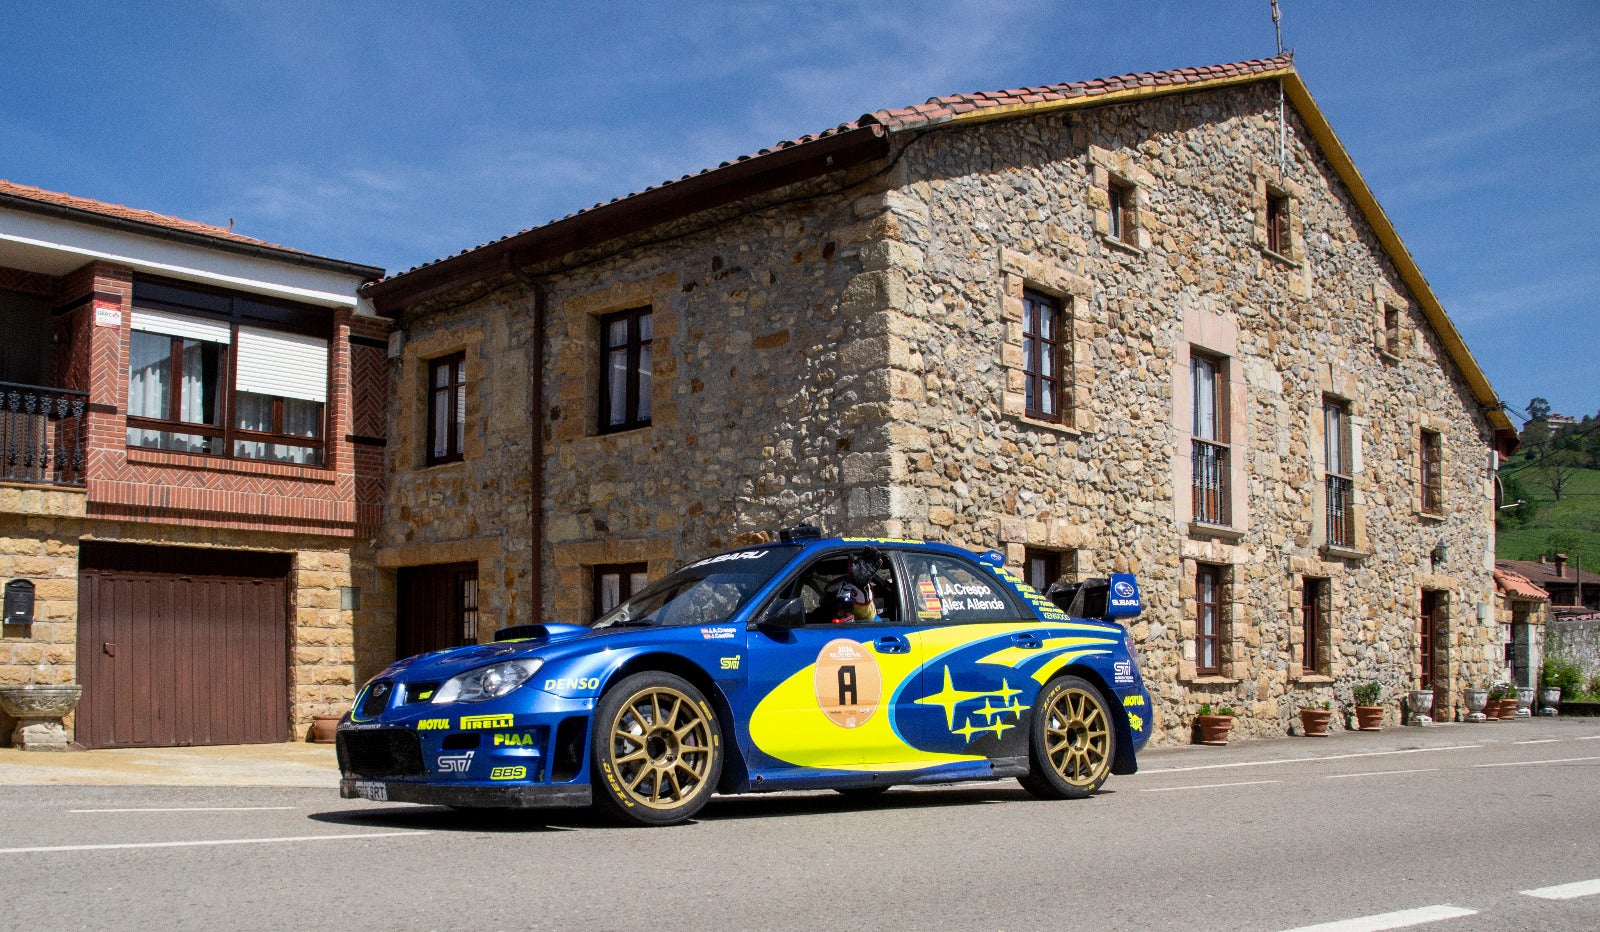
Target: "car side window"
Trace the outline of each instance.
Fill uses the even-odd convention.
[[[871,612],[857,612],[846,621],[835,621],[840,612],[834,596],[841,584],[848,582],[849,564],[852,552],[830,554],[810,564],[781,593],[780,598],[800,598],[805,608],[807,625],[853,624],[899,624],[901,603],[898,583],[893,560],[886,554],[881,566],[873,576],[869,589],[873,607]],[[864,614],[872,617],[858,617]]]
[[[997,579],[978,566],[951,556],[920,553],[903,554],[918,624],[954,624],[1016,620],[1027,616],[1004,591]]]

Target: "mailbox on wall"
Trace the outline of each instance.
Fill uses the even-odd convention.
[[[34,617],[34,583],[25,579],[15,579],[6,583],[4,588],[3,607],[3,622],[8,625],[32,625]]]

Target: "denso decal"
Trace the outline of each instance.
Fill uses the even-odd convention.
[[[438,770],[443,773],[468,773],[475,751],[467,751],[457,755],[442,755],[438,757],[436,762]]]
[[[459,722],[459,729],[464,730],[483,730],[501,728],[508,728],[514,726],[514,716],[510,714],[462,716]]]
[[[543,687],[544,691],[559,692],[598,689],[600,684],[599,678],[558,678],[546,680]]]
[[[518,747],[531,746],[535,744],[534,735],[527,733],[501,733],[493,734],[493,745],[497,747]]]
[[[509,766],[505,767],[496,767],[491,770],[489,779],[498,781],[503,780],[514,780],[525,779],[527,774],[527,768],[524,766]]]
[[[449,727],[449,718],[430,718],[419,720],[416,725],[416,730],[420,731],[439,730],[447,730]]]
[[[711,640],[732,639],[736,636],[737,632],[735,628],[730,626],[717,626],[715,627],[706,627],[701,629],[701,635],[704,640]]]

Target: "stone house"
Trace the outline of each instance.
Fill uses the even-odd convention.
[[[1487,682],[1500,660],[1493,613],[1492,454],[1516,443],[1501,403],[1286,57],[1282,58],[935,100],[881,112],[575,214],[364,287],[362,293],[403,332],[389,426],[388,496],[377,561],[397,574],[400,651],[486,638],[491,628],[543,616],[582,622],[647,579],[715,548],[771,539],[779,527],[808,519],[830,533],[925,538],[1002,551],[1032,580],[1139,573],[1148,607],[1133,629],[1165,739],[1183,739],[1200,703],[1233,705],[1243,734],[1282,734],[1302,703],[1347,703],[1357,681],[1380,681],[1394,721],[1405,689],[1435,689],[1437,717],[1459,713],[1463,686]]]
[[[0,642],[0,687],[78,683],[84,688],[74,722],[77,741],[92,747],[247,743],[285,740],[303,733],[314,714],[338,711],[352,700],[360,652],[389,654],[392,645],[362,646],[354,632],[382,626],[366,618],[393,613],[375,579],[371,546],[381,515],[388,326],[356,296],[359,285],[382,276],[381,269],[310,255],[218,227],[0,181],[0,408],[0,578],[8,592]]]
[[[1497,561],[1492,574],[1496,589],[1495,614],[1503,658],[1496,681],[1511,682],[1522,687],[1537,686],[1544,655],[1549,616],[1550,593],[1533,582],[1507,561]]]
[[[1553,560],[1546,557],[1527,561],[1502,561],[1499,565],[1525,577],[1548,593],[1550,606],[1557,614],[1585,614],[1584,609],[1600,609],[1600,575],[1583,569],[1581,562],[1573,563],[1566,554],[1557,554]]]

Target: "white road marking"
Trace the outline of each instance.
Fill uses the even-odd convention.
[[[78,809],[68,810],[69,813],[121,813],[144,812],[164,813],[183,812],[224,812],[247,811],[291,810],[297,808],[292,806],[260,806],[258,807],[189,807],[167,808],[115,808],[93,809]]]
[[[1443,904],[1438,905],[1350,919],[1292,929],[1286,932],[1375,932],[1476,915],[1477,911]]]
[[[1560,763],[1593,761],[1600,760],[1600,756],[1583,757],[1562,759],[1552,759],[1529,761],[1493,763],[1476,764],[1471,766],[1478,768],[1491,768],[1504,767],[1527,766]]]
[[[1600,894],[1600,880],[1589,880],[1560,885],[1520,891],[1524,895],[1551,900],[1564,900]]]
[[[1251,762],[1241,762],[1158,769],[1141,769],[1140,773],[1150,774],[1161,773],[1173,773],[1205,770],[1262,766],[1295,763],[1307,763],[1336,760],[1457,750],[1478,749],[1486,745],[1473,744],[1430,748],[1417,748],[1388,751],[1365,752],[1300,758],[1288,758]]]
[[[1428,772],[1436,772],[1437,768],[1422,768],[1418,769],[1411,769],[1343,774],[1327,775],[1324,779],[1340,779],[1360,777]]]
[[[1161,788],[1152,788],[1141,790],[1147,793],[1217,788],[1281,783],[1277,780],[1264,780],[1262,781],[1251,781],[1231,783],[1201,785]]]
[[[1521,745],[1546,744],[1549,743],[1557,743],[1562,739],[1531,739],[1527,740],[1515,741],[1514,744]]]
[[[347,834],[188,841],[101,844],[0,848],[0,854],[44,853],[61,852],[207,846],[282,843],[373,838],[430,834],[429,830],[382,832]]]

